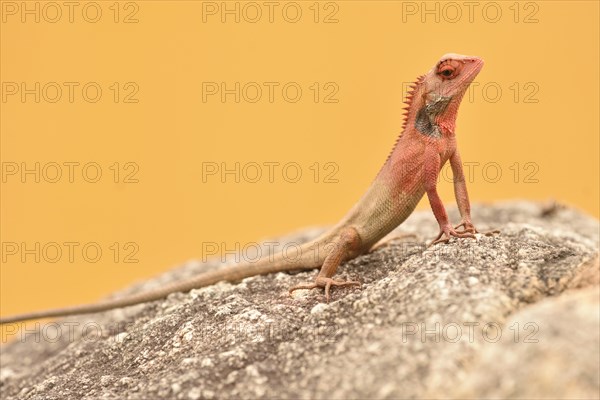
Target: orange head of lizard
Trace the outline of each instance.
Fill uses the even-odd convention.
[[[440,136],[442,131],[453,132],[458,107],[468,87],[480,71],[484,63],[482,59],[478,57],[453,54],[446,54],[439,61],[421,80],[423,86],[421,91],[422,99],[416,119],[416,127],[422,133],[432,136]]]

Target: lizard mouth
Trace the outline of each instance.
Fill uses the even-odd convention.
[[[471,64],[466,68],[470,68],[469,69],[467,73],[466,79],[469,83],[476,77],[483,67],[484,63],[484,60],[479,58],[474,57],[468,60]]]

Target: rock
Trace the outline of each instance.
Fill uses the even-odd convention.
[[[560,296],[545,299],[514,314],[505,323],[506,331],[498,345],[484,347],[474,361],[466,370],[466,379],[459,385],[457,390],[450,390],[445,393],[452,393],[452,398],[482,398],[523,399],[527,398],[548,399],[565,398],[590,399],[599,397],[600,376],[600,288],[596,286],[590,288],[567,292]],[[429,396],[437,398],[447,397],[440,392]]]
[[[2,347],[0,375],[0,397],[4,399],[37,399],[258,398],[412,398],[435,397],[464,398],[598,398],[598,340],[598,221],[568,207],[543,212],[539,204],[524,201],[474,206],[474,220],[480,229],[501,228],[501,235],[456,240],[427,249],[423,243],[437,234],[437,225],[429,210],[413,214],[397,232],[416,234],[416,238],[394,241],[339,268],[339,277],[363,282],[361,287],[333,291],[331,304],[323,304],[323,294],[315,291],[291,298],[286,290],[297,283],[312,280],[316,272],[284,273],[249,278],[238,284],[221,283],[187,293],[174,294],[162,301],[40,325],[37,333],[13,333],[14,341]],[[151,288],[217,267],[217,263],[192,262],[152,280],[131,287],[115,297]],[[312,228],[279,242],[306,241],[322,232]],[[450,217],[459,220],[455,209]]]

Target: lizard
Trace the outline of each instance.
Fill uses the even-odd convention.
[[[454,54],[445,54],[426,74],[419,76],[411,86],[405,101],[403,128],[390,154],[366,192],[339,222],[329,230],[299,248],[300,256],[292,259],[281,254],[246,264],[221,267],[166,286],[126,297],[89,304],[0,318],[0,324],[36,319],[98,312],[161,299],[174,292],[185,292],[224,281],[235,282],[247,277],[285,271],[321,269],[313,283],[295,285],[288,290],[291,295],[295,290],[324,288],[326,302],[330,302],[330,291],[332,287],[360,286],[360,282],[335,280],[333,276],[340,265],[345,262],[367,252],[384,237],[404,221],[413,211],[425,193],[439,226],[439,233],[430,245],[449,241],[450,237],[473,238],[478,231],[472,223],[470,205],[461,160],[457,146],[455,132],[456,119],[459,106],[468,87],[483,67],[484,61],[479,57]],[[451,224],[437,189],[437,181],[441,168],[449,160],[453,174],[454,193],[462,220],[456,227]]]

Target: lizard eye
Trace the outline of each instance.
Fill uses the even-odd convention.
[[[438,71],[438,75],[439,75],[444,79],[453,79],[456,75],[457,70],[452,66],[447,64],[441,67]]]

